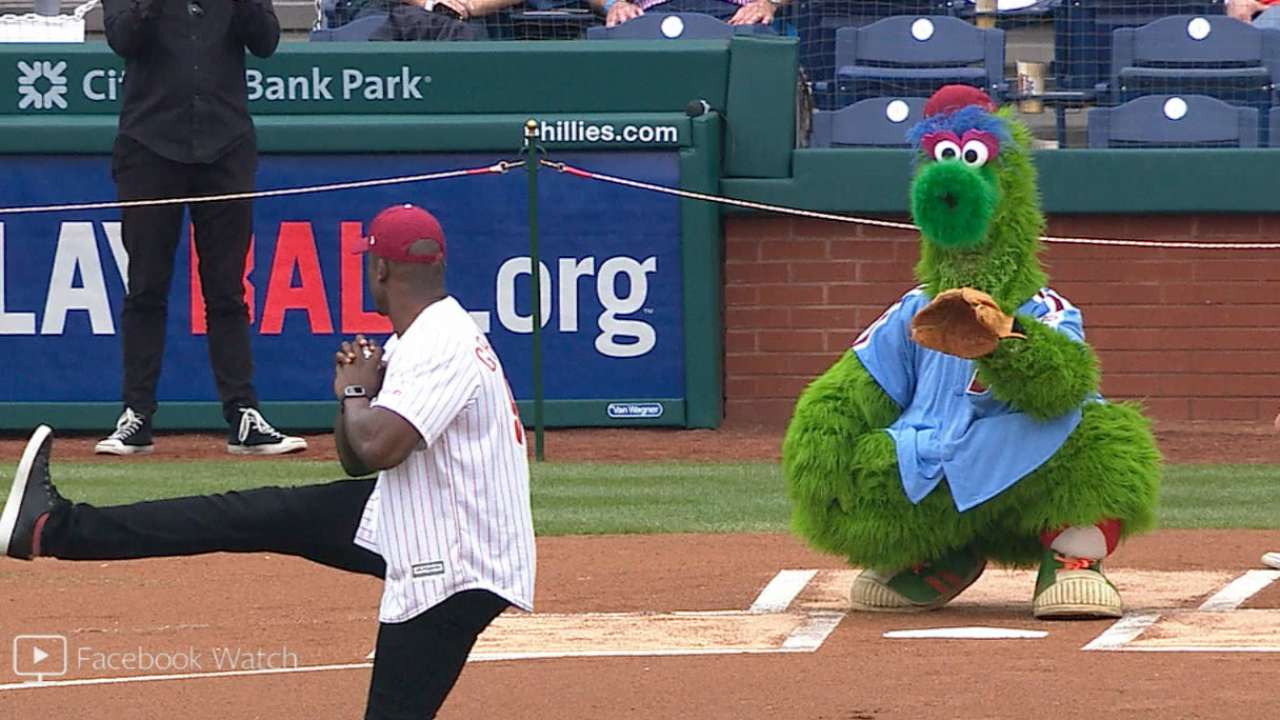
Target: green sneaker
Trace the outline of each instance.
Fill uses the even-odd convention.
[[[975,582],[985,569],[986,559],[972,548],[965,548],[953,552],[937,560],[892,573],[883,573],[868,569],[859,574],[853,583],[850,596],[852,610],[868,612],[920,612],[941,608]]]
[[[1122,602],[1118,591],[1102,573],[1100,560],[1092,560],[1062,556],[1051,550],[1046,550],[1040,567],[1033,604],[1033,615],[1039,619],[1099,619],[1120,618],[1123,613]]]

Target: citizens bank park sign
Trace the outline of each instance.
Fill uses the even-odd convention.
[[[312,67],[309,76],[272,76],[255,69],[247,69],[245,75],[249,101],[305,101],[362,100],[371,101],[394,100],[422,100],[431,76],[410,73],[409,66],[401,66],[400,75],[370,77],[359,69],[344,68],[339,77],[324,75],[319,68]],[[68,108],[67,90],[70,86],[65,75],[67,63],[63,61],[18,61],[18,109],[55,110]],[[125,72],[114,68],[96,68],[84,73],[78,84],[82,98],[90,102],[115,102],[122,97]]]
[[[341,338],[360,333],[384,337],[392,328],[371,309],[360,248],[364,222],[387,204],[410,201],[426,206],[440,217],[448,238],[448,286],[499,351],[518,397],[531,396],[532,271],[528,253],[526,181],[522,172],[428,183],[258,200],[255,205],[255,235],[244,284],[251,315],[257,381],[264,400],[297,401],[329,399],[333,352]],[[547,398],[635,401],[684,397],[684,351],[679,209],[676,199],[640,193],[619,204],[614,188],[545,173],[540,204],[542,247],[540,272]],[[118,328],[129,259],[122,242],[118,210],[0,215],[0,334],[8,354],[41,359],[0,381],[0,402],[94,402],[116,400],[120,369]],[[216,400],[208,367],[203,306],[193,244],[188,237],[178,244],[168,318],[168,343],[160,391],[161,400]],[[486,155],[268,155],[262,157],[257,186],[267,188],[483,166],[494,160]],[[107,156],[10,156],[5,159],[7,180],[0,188],[0,208],[105,199],[113,195]],[[676,183],[676,153],[647,153],[585,153],[565,159],[651,182]],[[619,405],[610,415],[635,417],[645,406]]]
[[[362,56],[359,66],[347,65],[339,58],[284,54],[268,62],[250,60],[245,77],[251,109],[258,114],[297,112],[390,112],[427,110],[433,76],[399,58],[394,60],[378,55]],[[11,79],[7,95],[15,105],[1,110],[0,114],[55,113],[93,114],[118,112],[126,76],[121,60],[110,54],[67,54],[62,57],[35,54],[6,62]]]

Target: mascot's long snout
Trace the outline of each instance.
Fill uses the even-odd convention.
[[[993,181],[983,174],[981,169],[970,167],[961,158],[932,162],[920,168],[911,186],[911,202],[913,218],[927,241],[948,249],[969,249],[978,247],[984,242],[998,202],[998,191]]]

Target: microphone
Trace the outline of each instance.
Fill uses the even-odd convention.
[[[685,108],[685,112],[688,117],[698,117],[709,113],[713,111],[712,107],[705,99],[697,99],[689,102]]]

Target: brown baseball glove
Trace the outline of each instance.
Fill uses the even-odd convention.
[[[1014,330],[1014,317],[1005,314],[987,293],[968,287],[948,290],[939,294],[923,309],[914,316],[911,325],[911,339],[919,345],[944,353],[969,359],[985,356],[995,350],[999,340],[1010,337],[1025,338],[1023,334]]]

